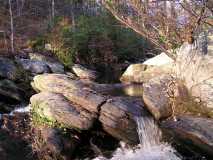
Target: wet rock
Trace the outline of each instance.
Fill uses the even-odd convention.
[[[207,153],[211,155],[213,155],[213,120],[209,118],[204,118],[192,116],[179,116],[178,118],[177,116],[177,121],[170,120],[164,121],[161,126],[176,137],[176,139],[178,138],[182,140],[186,143],[191,147],[191,143],[196,146],[198,147]]]
[[[1,101],[11,102],[15,101],[20,102],[24,99],[24,91],[21,89],[12,81],[6,79],[4,80],[0,80],[0,95],[5,98],[1,98],[0,97]]]
[[[172,77],[167,75],[162,75],[164,76],[157,77],[152,79],[148,82],[143,85],[143,98],[145,105],[150,112],[151,112],[155,119],[160,120],[158,119],[166,118],[172,115],[172,109],[170,103],[169,95],[168,90],[169,85],[172,81]]]
[[[113,98],[108,100],[101,108],[100,115],[99,119],[103,126],[104,130],[114,137],[118,139],[126,142],[131,144],[135,144],[138,143],[138,136],[136,128],[135,117],[140,116],[146,116],[147,112],[143,109],[143,105],[140,99],[135,98],[119,97],[115,97]]]
[[[13,60],[6,58],[0,57],[0,77],[6,78],[12,80],[18,80],[23,79],[23,72],[24,72],[23,68],[22,68],[16,64]]]
[[[30,101],[33,109],[36,114],[54,123],[57,123],[68,128],[76,128],[82,130],[86,130],[90,128],[91,128],[96,117],[96,115],[89,112],[83,108],[68,101],[63,95],[47,92],[42,92],[31,97]]]
[[[45,63],[41,61],[34,60],[24,59],[16,59],[19,64],[21,64],[24,69],[29,72],[33,74],[37,74],[48,73],[50,72],[50,70],[49,66]]]
[[[73,72],[80,78],[82,79],[86,79],[95,80],[97,77],[98,76],[96,71],[95,71],[88,69],[85,67],[79,64],[75,64],[72,68]]]
[[[142,83],[146,82],[155,77],[161,75],[165,74],[169,74],[173,72],[172,71],[173,65],[169,64],[162,65],[161,67],[157,66],[151,66],[143,64],[133,64],[131,65],[130,65],[121,77],[120,79],[122,82],[129,83]]]

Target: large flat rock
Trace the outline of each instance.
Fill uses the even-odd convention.
[[[68,75],[60,74],[46,74],[42,75],[39,75],[34,78],[33,87],[40,91],[46,91],[60,94],[64,95],[67,99],[81,106],[87,110],[91,112],[98,112],[101,104],[103,104],[106,100],[105,96],[100,95],[89,89],[85,88],[85,86],[83,82],[71,79]]]
[[[162,123],[162,127],[166,129],[170,132],[173,133],[176,138],[178,137],[186,142],[191,142],[196,146],[207,152],[209,154],[213,155],[213,119],[208,118],[204,118],[192,116],[179,116],[178,118],[177,116],[177,121],[169,120],[165,121]]]
[[[101,108],[100,116],[99,119],[103,126],[104,130],[110,134],[114,137],[118,139],[126,142],[131,144],[135,144],[138,143],[138,139],[137,128],[135,121],[135,117],[139,117],[143,115],[147,115],[147,112],[143,109],[143,105],[141,100],[136,98],[119,97],[115,97],[113,98],[108,100]]]

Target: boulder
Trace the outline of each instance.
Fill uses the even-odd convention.
[[[38,74],[47,73],[51,72],[49,66],[45,63],[41,61],[34,60],[24,59],[16,59],[17,62],[22,65],[23,68],[27,71],[33,74]]]
[[[94,121],[96,117],[96,115],[91,113],[79,106],[72,103],[66,99],[63,95],[54,93],[46,92],[42,92],[40,93],[35,95],[30,98],[31,105],[34,112],[36,114],[43,118],[44,118],[53,123],[56,123],[63,126],[67,128],[74,128],[82,130],[87,130],[92,127]]]
[[[65,71],[64,67],[61,63],[57,62],[46,62],[46,63],[49,67],[51,69],[52,73],[58,73],[63,74]]]
[[[1,101],[5,101],[10,103],[11,102],[15,101],[16,102],[21,102],[24,98],[24,93],[22,89],[21,89],[12,81],[6,79],[4,80],[0,80],[0,91]]]
[[[74,64],[76,65],[72,66],[72,69],[75,74],[80,78],[82,79],[86,79],[95,80],[97,77],[98,76],[96,71],[91,70],[79,64]]]
[[[18,80],[23,79],[23,72],[24,72],[23,68],[22,68],[16,64],[13,60],[6,58],[0,57],[0,77],[6,78],[12,80]]]
[[[51,56],[47,56],[37,53],[30,53],[29,56],[31,60],[41,61],[42,62],[49,66],[50,70],[54,73],[61,73],[61,74],[65,72],[64,70],[64,66],[57,60],[56,59],[49,57]]]
[[[143,105],[140,99],[135,98],[119,97],[114,97],[114,98],[107,100],[107,101],[101,108],[100,115],[99,119],[102,124],[104,130],[114,137],[130,144],[136,144],[140,141],[138,140],[137,127],[135,121],[135,117],[139,117],[143,115],[147,115],[147,112],[143,109]]]
[[[95,112],[97,113],[101,104],[103,104],[106,100],[105,96],[100,95],[89,89],[85,88],[84,84],[80,81],[78,81],[71,79],[68,75],[58,74],[47,74],[43,75],[39,75],[35,77],[34,78],[33,86],[38,90],[43,91],[47,91],[56,93],[64,95],[67,99],[79,105],[80,105],[87,110],[91,112]]]
[[[126,70],[123,74],[120,79],[122,82],[135,82],[140,81],[138,76],[137,78],[136,76],[147,69],[147,65],[141,64],[141,63],[139,64],[131,64]]]
[[[160,66],[154,66],[142,64],[134,64],[130,65],[121,77],[120,80],[125,83],[142,83],[146,82],[155,77],[161,75],[165,74],[169,74],[172,73],[173,69],[173,64],[169,64],[171,63]]]
[[[151,112],[155,119],[159,120],[160,119],[169,117],[172,113],[172,108],[171,108],[169,96],[168,91],[169,84],[172,82],[172,77],[167,75],[163,75],[152,79],[148,82],[143,85],[143,98],[145,105],[150,112]]]
[[[169,120],[167,120],[162,123],[162,127],[174,135],[176,139],[178,138],[182,140],[186,143],[191,146],[192,148],[191,143],[198,147],[207,153],[213,155],[213,120],[209,118],[204,118],[192,116],[179,116],[178,118],[177,116],[177,121]]]
[[[146,65],[157,66],[161,66],[167,64],[174,63],[174,60],[167,55],[165,54],[167,53],[162,52],[162,53],[154,57],[149,59],[142,63]]]

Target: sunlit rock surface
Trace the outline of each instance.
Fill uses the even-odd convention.
[[[184,82],[184,84],[188,89],[193,97],[198,98],[200,99],[204,106],[208,107],[207,108],[212,110],[213,106],[213,57],[207,53],[207,55],[204,55],[199,52],[194,45],[186,44],[184,44],[179,50],[177,56],[177,58],[175,68],[176,77],[180,79]]]
[[[160,75],[167,74],[171,74],[173,70],[173,65],[169,63],[170,64],[166,64],[159,67],[160,66],[154,66],[142,64],[134,64],[130,65],[127,69],[123,74],[120,79],[122,82],[129,83],[142,83],[146,82],[155,77]]]
[[[40,91],[46,91],[58,93],[62,93],[66,91],[72,92],[74,90],[78,89],[82,87],[82,83],[80,81],[76,81],[69,76],[70,75],[60,74],[42,74],[44,75],[39,75],[34,77],[33,81],[33,85],[35,88],[36,89]]]
[[[143,63],[143,64],[148,65],[157,66],[161,66],[167,64],[172,63],[175,61],[173,59],[166,55],[166,53],[162,52],[162,53],[154,57],[149,59],[144,62]]]
[[[72,69],[75,74],[80,78],[85,79],[95,80],[98,76],[98,73],[96,71],[92,70],[89,69],[79,64],[74,64],[76,65],[72,66]]]

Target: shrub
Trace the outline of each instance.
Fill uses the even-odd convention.
[[[101,67],[103,68],[113,63],[121,63],[127,60],[135,61],[139,59],[144,57],[144,53],[148,51],[152,47],[147,40],[142,38],[138,35],[129,29],[122,26],[109,14],[107,12],[103,12],[100,16],[93,16],[81,15],[76,18],[75,26],[73,26],[69,18],[63,17],[57,17],[49,26],[50,32],[47,36],[46,42],[51,43],[53,51],[58,58],[65,66],[69,67],[75,62],[85,64],[96,67]]]

